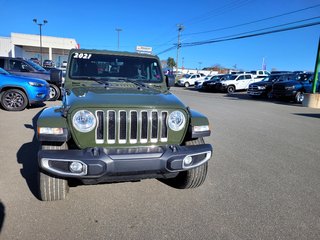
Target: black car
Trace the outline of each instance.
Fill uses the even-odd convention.
[[[203,82],[201,90],[206,91],[217,91],[218,89],[216,88],[216,84],[220,82],[222,80],[223,80],[225,75],[217,75],[213,76],[210,80]]]
[[[291,75],[289,74],[271,74],[263,79],[262,81],[250,84],[247,91],[247,94],[253,97],[266,97],[271,98],[272,96],[272,88],[273,84],[279,81],[284,81],[289,78],[290,78]]]
[[[290,79],[286,80],[288,81],[278,82],[273,85],[273,91],[272,93],[274,98],[285,98],[290,100],[294,100],[297,103],[302,103],[302,102],[304,98],[304,93],[310,93],[312,92],[312,88],[313,80],[314,76],[313,73],[300,73],[292,75],[291,75]],[[318,91],[319,91],[320,85],[319,80],[316,88],[317,90]]]
[[[55,68],[55,64],[53,60],[44,60],[43,63],[43,67],[46,68]]]
[[[0,57],[0,67],[14,75],[38,78],[45,80],[50,84],[50,96],[49,100],[53,101],[58,99],[61,95],[61,88],[62,84],[61,80],[62,71],[56,69],[49,72],[39,65],[30,60],[28,60],[21,58],[4,57]]]

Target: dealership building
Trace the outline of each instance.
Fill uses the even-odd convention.
[[[0,37],[0,56],[14,57],[27,58],[25,59],[36,58],[41,59],[40,39],[39,35],[24,34],[18,33],[11,33],[11,37]],[[79,48],[79,44],[77,43],[75,39],[69,38],[63,38],[47,36],[42,36],[42,60],[48,59],[55,61],[56,65],[59,67],[63,60],[67,60],[70,49]]]

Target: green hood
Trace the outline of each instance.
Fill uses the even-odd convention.
[[[151,109],[158,108],[181,109],[185,109],[186,107],[177,97],[169,92],[161,92],[155,89],[151,88],[113,88],[97,87],[87,88],[77,87],[79,88],[74,88],[66,95],[65,102],[66,106],[71,106],[72,110],[76,109],[95,108],[138,108]]]

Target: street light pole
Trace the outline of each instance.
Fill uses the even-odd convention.
[[[117,31],[118,41],[118,51],[120,47],[120,31],[122,31],[122,29],[118,28],[114,29]]]
[[[39,26],[40,32],[40,62],[41,66],[43,64],[42,59],[42,26],[46,24],[47,23],[49,22],[47,20],[43,20],[43,23],[38,23],[37,19],[33,19],[33,22]]]
[[[177,48],[176,63],[176,75],[178,75],[178,66],[179,56],[180,40],[180,36],[181,32],[184,28],[185,27],[181,24],[179,24],[177,25],[178,29],[178,37]]]

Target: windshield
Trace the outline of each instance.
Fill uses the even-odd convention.
[[[232,80],[236,79],[237,75],[227,74],[229,75],[225,75],[219,80],[223,81],[228,80]]]
[[[90,79],[97,80],[107,80],[111,79],[123,81],[125,79],[138,80],[142,82],[162,82],[161,68],[157,60],[153,58],[126,56],[113,55],[97,54],[74,53],[71,58],[69,77],[72,79],[77,79],[86,80]]]
[[[190,74],[187,74],[183,75],[183,78],[190,78],[192,76]]]
[[[212,76],[210,80],[213,81],[217,81],[221,79],[223,77],[221,76],[213,76],[213,78]]]
[[[263,82],[275,82],[279,80],[279,78],[283,75],[270,75],[262,79]]]
[[[28,60],[26,60],[30,65],[38,71],[45,72],[46,70],[44,68],[37,64],[32,61]]]

